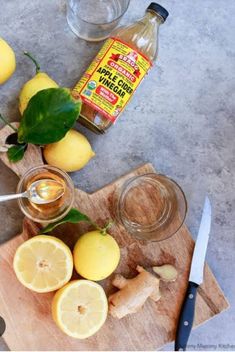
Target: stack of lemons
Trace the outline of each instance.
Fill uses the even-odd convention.
[[[28,240],[20,245],[15,253],[13,266],[18,280],[26,287],[38,293],[44,293],[58,290],[55,295],[52,302],[52,315],[54,320],[60,329],[69,336],[80,339],[86,338],[97,332],[105,322],[108,312],[108,307],[107,298],[102,286],[95,282],[106,278],[115,270],[119,262],[120,256],[120,250],[118,244],[112,236],[102,231],[97,230],[86,233],[79,238],[74,248],[73,254],[67,245],[56,237],[45,235],[38,235]],[[84,279],[69,282],[72,276],[74,265],[76,270]]]
[[[46,145],[43,150],[44,158],[48,164],[59,168],[67,172],[77,171],[84,167],[95,154],[93,151],[89,142],[85,136],[75,130],[71,129],[64,138],[57,142],[52,144]],[[32,55],[26,52],[25,54],[33,61],[36,67],[36,72],[35,76],[23,85],[19,97],[19,109],[22,116],[31,98],[37,93],[42,90],[50,88],[55,88],[59,87],[55,81],[49,77],[47,73],[42,72],[38,63]]]
[[[71,172],[79,170],[85,166],[95,154],[92,149],[90,144],[86,137],[80,133],[74,130],[70,130],[63,139],[58,142],[46,146],[43,150],[45,160],[48,164],[59,168],[67,172]],[[37,93],[42,90],[52,88],[59,88],[58,84],[46,73],[41,71],[39,64],[28,52],[24,53],[31,58],[36,67],[36,72],[35,76],[24,84],[19,95],[19,109],[22,116],[31,98]],[[16,66],[16,62],[15,55],[13,50],[6,41],[0,38],[0,85],[6,82],[14,73]]]

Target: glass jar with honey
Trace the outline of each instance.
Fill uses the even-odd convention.
[[[58,191],[58,185],[64,189],[63,194],[55,200],[46,204],[37,204],[26,198],[22,198],[18,199],[18,203],[22,211],[27,217],[36,222],[43,223],[43,224],[57,221],[63,218],[69,211],[73,205],[74,197],[74,185],[68,174],[61,170],[55,167],[46,165],[42,165],[30,169],[23,175],[18,184],[17,189],[17,193],[26,192],[35,181],[46,180],[46,185],[40,182],[41,189],[37,190],[40,196],[50,201]],[[57,181],[57,186],[54,186],[55,183],[49,181]]]

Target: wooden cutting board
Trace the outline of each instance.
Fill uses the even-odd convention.
[[[120,320],[109,317],[100,331],[92,337],[85,340],[77,340],[64,335],[55,325],[51,317],[50,307],[53,294],[36,294],[23,287],[17,280],[12,268],[13,257],[16,249],[27,237],[26,233],[37,234],[38,226],[25,218],[23,233],[0,247],[0,314],[6,322],[6,330],[3,337],[11,350],[123,350],[156,350],[166,343],[174,340],[179,312],[186,288],[194,242],[186,226],[182,227],[173,237],[160,243],[135,241],[121,226],[116,225],[112,228],[111,232],[121,247],[121,261],[116,271],[127,277],[132,277],[138,274],[135,270],[137,263],[143,266],[158,265],[169,263],[175,265],[180,275],[175,283],[161,284],[162,299],[158,302],[147,301],[141,311]],[[116,189],[122,185],[124,181],[134,176],[155,171],[151,164],[146,164],[92,194],[88,194],[77,189],[74,206],[81,210],[102,226],[114,215],[113,202],[113,196]],[[210,269],[206,264],[203,285],[199,288],[196,305],[195,321],[194,325],[197,326],[223,311],[228,307],[228,303]],[[42,164],[40,149],[31,145],[23,162],[11,165],[2,153],[0,158],[20,176],[24,172],[30,167]],[[55,230],[54,234],[63,239],[71,248],[80,234],[88,229],[87,225],[82,224],[76,225],[66,224]],[[101,283],[108,294],[115,291],[110,283],[112,276]],[[0,133],[0,144],[10,132],[9,128],[5,127]]]

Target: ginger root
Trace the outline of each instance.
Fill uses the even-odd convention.
[[[156,302],[161,298],[159,287],[160,280],[152,274],[145,270],[142,266],[137,266],[136,270],[140,273],[135,278],[131,279],[127,279],[120,275],[116,275],[112,283],[116,287],[120,290],[109,297],[109,311],[112,316],[116,318],[120,319],[129,314],[134,313],[141,309],[145,302],[149,297]]]
[[[178,273],[176,269],[173,265],[167,264],[160,266],[155,266],[152,268],[155,273],[160,277],[160,279],[167,282],[174,281],[177,279]]]

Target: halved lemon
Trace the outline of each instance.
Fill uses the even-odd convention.
[[[52,304],[52,313],[54,321],[63,332],[72,337],[80,339],[84,339],[93,335],[101,328],[107,318],[108,308],[107,297],[102,287],[97,283],[87,280],[76,280],[69,283],[55,294]]]
[[[73,268],[73,259],[72,254],[68,246],[63,242],[55,237],[46,235],[38,235],[26,241],[20,245],[16,251],[13,264],[14,270],[19,281],[26,287],[36,292],[42,293],[54,291],[62,287],[71,279]]]

